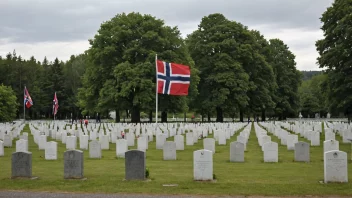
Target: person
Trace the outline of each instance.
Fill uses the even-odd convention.
[[[125,134],[124,131],[121,131],[122,140],[123,139],[124,139]]]
[[[87,129],[88,124],[88,120],[87,117],[84,121],[84,123]]]

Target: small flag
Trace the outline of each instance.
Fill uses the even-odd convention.
[[[26,87],[25,88],[24,93],[25,91],[24,96],[24,105],[28,108],[30,108],[33,104],[33,102],[30,96]]]
[[[171,63],[158,60],[157,61],[157,73],[158,89],[158,93],[162,94],[175,95],[188,95],[188,91],[190,83],[190,70],[189,66],[179,64],[175,63]]]
[[[56,115],[58,110],[59,105],[58,104],[58,100],[56,94],[56,93],[55,91],[53,102],[53,114]]]

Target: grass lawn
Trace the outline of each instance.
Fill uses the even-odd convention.
[[[66,149],[64,144],[58,143],[58,161],[45,161],[44,156],[44,151],[39,151],[33,140],[33,136],[29,135],[29,150],[32,154],[32,170],[33,176],[39,176],[38,180],[11,180],[11,153],[15,151],[15,146],[11,148],[5,148],[5,156],[0,158],[0,190],[48,191],[106,193],[135,193],[178,194],[239,195],[352,195],[352,183],[338,184],[323,184],[319,182],[324,180],[323,157],[323,144],[324,136],[321,134],[321,147],[310,147],[311,163],[294,162],[294,151],[287,151],[286,146],[279,146],[279,163],[263,163],[263,154],[257,140],[253,126],[245,154],[245,163],[229,163],[229,152],[230,142],[237,140],[238,131],[225,146],[216,145],[216,153],[214,157],[213,171],[217,178],[216,182],[193,182],[193,151],[203,148],[203,141],[199,140],[195,146],[185,146],[185,151],[177,151],[177,161],[163,161],[162,150],[155,150],[155,140],[149,143],[146,162],[150,172],[151,181],[124,181],[125,171],[124,159],[115,159],[115,144],[110,144],[110,150],[102,151],[103,159],[88,159],[89,152],[84,150],[84,175],[88,180],[63,180],[63,153]],[[340,150],[347,152],[350,160],[350,144],[342,144],[341,136],[335,136],[340,143]],[[178,186],[170,187],[163,187],[163,184],[178,184]],[[275,143],[280,141],[269,133]],[[23,132],[30,132],[27,124]],[[299,141],[309,141],[299,137]],[[350,164],[348,170],[352,171]],[[137,147],[129,147],[130,150]],[[348,176],[351,182],[352,177]]]

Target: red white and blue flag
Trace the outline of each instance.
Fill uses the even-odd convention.
[[[58,104],[58,100],[56,94],[56,93],[55,91],[53,102],[53,114],[56,115],[58,110],[59,105]]]
[[[30,108],[33,104],[33,102],[30,96],[26,87],[25,86],[24,95],[24,105],[28,108]]]
[[[158,60],[157,61],[157,73],[158,89],[158,93],[162,94],[175,95],[188,95],[188,91],[190,83],[190,70],[189,66],[179,64],[175,63],[171,63]]]

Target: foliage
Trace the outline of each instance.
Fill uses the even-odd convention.
[[[145,177],[148,178],[150,177],[150,173],[149,168],[146,168],[145,174],[146,173]]]
[[[319,113],[323,115],[327,114],[328,107],[327,100],[326,87],[327,79],[327,75],[322,73],[313,77],[309,80],[303,82],[299,88],[299,92],[298,93],[300,97],[301,107],[301,112],[304,117],[314,117],[314,113]]]
[[[26,110],[26,118],[31,119],[36,119],[52,117],[52,100],[56,91],[59,102],[59,110],[56,118],[63,118],[70,117],[70,113],[75,112],[78,114],[78,109],[76,108],[77,98],[76,99],[77,90],[81,85],[81,81],[80,76],[83,76],[85,66],[82,62],[83,56],[78,56],[76,59],[73,55],[67,63],[55,59],[53,63],[44,58],[42,63],[38,61],[33,57],[28,60],[21,59],[21,56],[17,56],[16,52],[7,54],[6,59],[0,59],[0,72],[7,75],[0,75],[0,82],[7,86],[11,86],[15,93],[19,104],[16,117],[20,119],[23,115],[23,99],[24,87],[26,86],[35,104]]]
[[[6,122],[14,120],[16,116],[17,108],[20,105],[17,103],[17,99],[15,93],[12,89],[12,88],[8,86],[0,85],[0,122]]]
[[[323,24],[321,28],[324,33],[324,39],[318,40],[316,43],[316,47],[319,54],[318,61],[321,68],[326,68],[328,75],[328,89],[329,109],[335,112],[343,112],[348,116],[351,121],[352,117],[352,66],[351,68],[352,60],[352,49],[351,45],[352,41],[352,2],[348,0],[337,0],[322,14],[321,21]]]
[[[298,88],[301,82],[301,75],[295,67],[295,57],[285,44],[279,39],[268,40],[258,31],[249,29],[242,24],[225,18],[222,14],[211,14],[202,18],[198,28],[184,40],[178,28],[166,26],[163,20],[133,12],[128,14],[122,13],[103,23],[90,43],[90,48],[84,53],[76,56],[72,55],[66,63],[56,58],[52,63],[45,58],[41,63],[32,56],[28,61],[17,55],[15,51],[0,59],[0,73],[5,74],[0,76],[0,83],[12,88],[17,98],[18,107],[16,117],[20,119],[23,114],[23,91],[26,86],[34,102],[33,106],[26,111],[26,118],[33,119],[52,118],[52,102],[55,91],[59,101],[58,119],[77,118],[88,115],[94,118],[98,113],[102,117],[108,117],[110,111],[117,111],[116,121],[120,121],[120,116],[131,117],[133,122],[140,122],[141,113],[151,121],[155,107],[155,54],[161,60],[189,65],[191,69],[191,82],[188,96],[180,96],[158,95],[159,101],[158,105],[162,120],[166,122],[167,113],[185,113],[194,111],[209,119],[216,112],[217,121],[223,121],[224,115],[233,118],[237,117],[239,112],[241,121],[246,114],[257,116],[260,112],[264,120],[267,112],[282,118],[293,115],[297,117],[301,102],[307,112],[323,111],[322,103],[315,104],[324,97],[325,92],[318,93],[322,96],[315,96],[317,89],[303,87],[302,92],[314,91],[298,97]],[[329,72],[327,80],[319,86],[329,91],[329,103],[349,112],[349,83],[344,88],[338,87],[350,71],[347,67],[342,71]],[[348,77],[346,82],[350,82]]]
[[[227,108],[234,107],[238,108],[246,106],[248,103],[249,98],[246,94],[249,87],[248,81],[249,77],[245,72],[237,57],[241,57],[238,53],[244,45],[241,45],[241,38],[246,36],[246,30],[241,24],[230,21],[220,14],[212,14],[203,18],[197,30],[187,37],[187,43],[190,53],[197,67],[200,71],[199,97],[197,99],[197,104],[196,108],[203,114],[208,114],[212,111],[217,110],[217,121],[222,121],[222,111]]]
[[[301,72],[303,76],[302,80],[304,81],[309,80],[314,77],[314,76],[319,75],[323,72],[320,71],[301,71]]]
[[[299,105],[298,88],[301,83],[301,74],[295,67],[296,63],[294,54],[290,51],[287,45],[282,41],[278,39],[270,39],[270,48],[272,57],[271,64],[273,68],[276,80],[278,87],[275,92],[275,101],[276,105],[275,109],[275,113],[279,118],[284,119],[288,116],[297,116],[298,114]]]
[[[83,82],[84,89],[80,89],[80,107],[85,107],[87,111],[97,111],[103,107],[108,110],[123,109],[130,110],[132,115],[132,122],[139,122],[141,110],[150,111],[154,109],[155,95],[155,55],[158,54],[159,59],[183,64],[190,65],[192,70],[191,85],[192,93],[196,94],[197,76],[196,68],[192,68],[192,62],[187,52],[179,31],[176,27],[165,26],[163,21],[149,15],[142,15],[138,13],[131,13],[127,14],[123,13],[117,15],[110,20],[102,24],[94,38],[90,41],[91,47],[87,52],[93,64],[88,67]],[[161,95],[159,106],[161,111],[184,111],[187,107],[187,99],[183,97],[167,96]],[[100,104],[100,107],[94,104]]]

